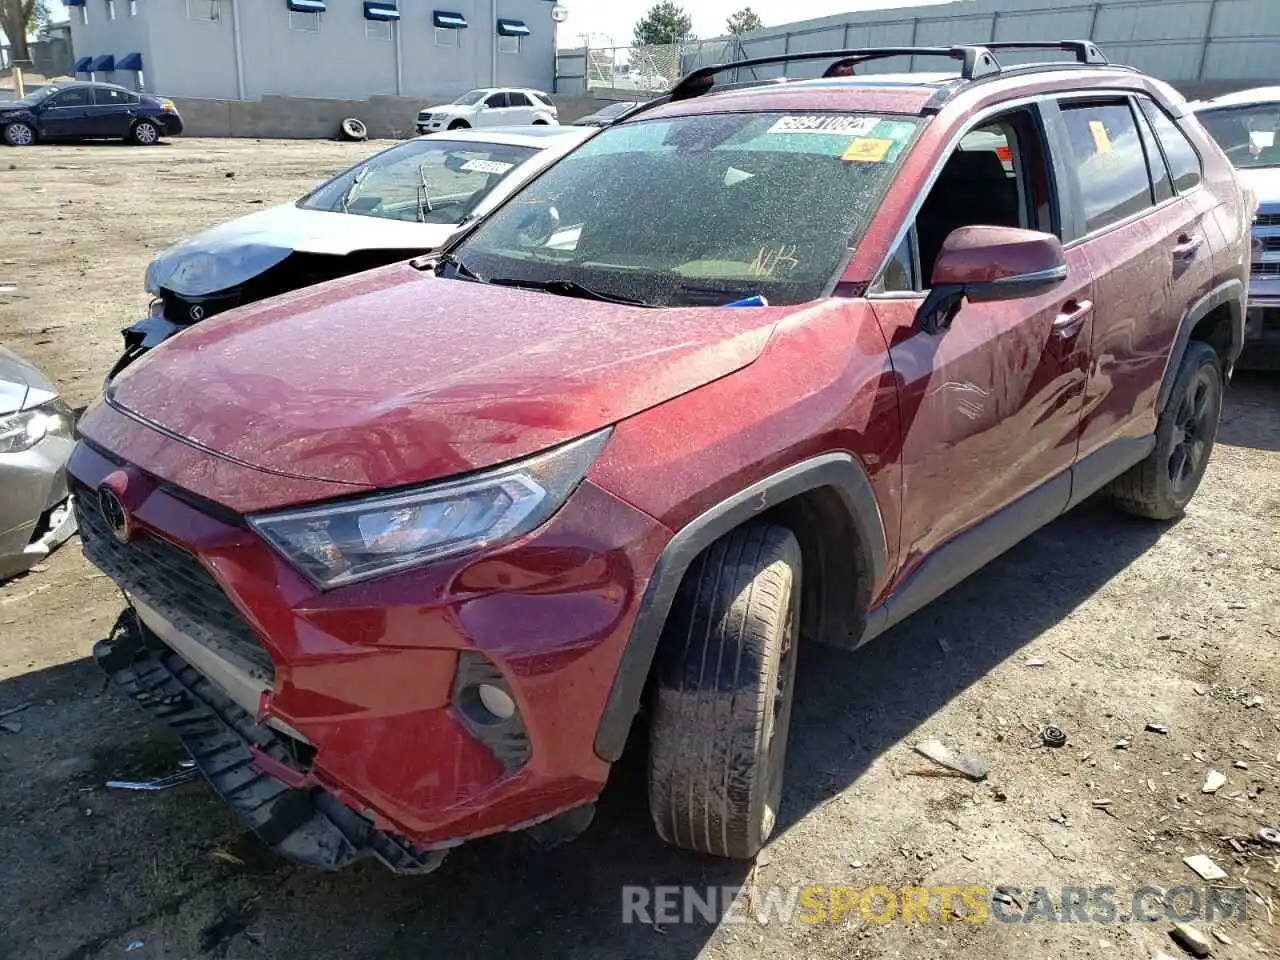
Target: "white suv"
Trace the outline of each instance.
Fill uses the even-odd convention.
[[[547,93],[525,88],[487,88],[470,91],[449,104],[426,108],[419,112],[415,128],[420,135],[444,130],[515,125],[558,125],[558,110]]]

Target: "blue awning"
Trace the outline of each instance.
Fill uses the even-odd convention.
[[[127,55],[121,59],[117,65],[117,69],[139,71],[143,69],[142,64],[142,58],[140,52],[134,52]]]
[[[99,56],[93,60],[90,68],[90,72],[111,72],[115,70],[115,60],[113,55],[108,54]]]
[[[452,29],[466,29],[469,25],[464,15],[454,12],[437,10],[433,12],[433,23],[437,28]]]
[[[326,11],[326,0],[286,0],[287,7],[290,11],[299,12],[308,12],[321,13]]]
[[[86,6],[86,0],[63,0],[65,6],[69,7]]]
[[[529,36],[531,32],[529,28],[524,21],[507,19],[499,19],[497,22],[497,31],[499,35],[506,36]]]
[[[85,56],[76,60],[74,68],[74,73],[88,73],[91,69],[91,64],[93,60],[93,56]]]
[[[398,21],[400,17],[400,12],[393,4],[385,2],[375,2],[375,0],[367,0],[364,4],[364,15],[366,19],[378,21]]]

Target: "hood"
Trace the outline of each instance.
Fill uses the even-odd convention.
[[[475,107],[461,104],[450,103],[425,108],[420,112],[434,114],[438,113],[451,114],[463,114],[472,112]]]
[[[404,250],[406,257],[440,247],[458,228],[451,224],[426,224],[300,208],[289,202],[214,227],[178,243],[156,256],[147,269],[146,289],[156,295],[162,287],[184,297],[205,296],[244,283],[284,260],[293,252],[345,256],[364,250]]]
[[[1280,202],[1280,168],[1254,168],[1252,169],[1237,169],[1237,175],[1241,182],[1251,189],[1261,204],[1265,205]]]
[[[7,348],[0,346],[0,415],[6,415],[45,403],[57,397],[57,388],[37,368]]]
[[[638,308],[434,277],[401,263],[285,295],[208,319],[144,357],[111,382],[107,402],[210,451],[278,474],[385,488],[419,483],[524,457],[603,427],[742,368],[759,356],[776,322],[797,308]]]

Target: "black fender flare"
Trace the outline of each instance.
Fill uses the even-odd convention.
[[[887,543],[878,503],[866,472],[850,453],[831,452],[795,464],[754,483],[701,513],[678,531],[664,548],[643,596],[622,655],[597,731],[594,751],[602,759],[612,763],[622,755],[673,600],[692,561],[713,542],[756,515],[804,493],[826,487],[834,488],[849,513],[867,556],[872,582],[880,582],[887,563]]]
[[[1227,358],[1227,371],[1228,375],[1244,348],[1248,288],[1246,282],[1237,278],[1233,278],[1216,286],[1190,305],[1182,317],[1163,377],[1156,405],[1157,412],[1163,410],[1167,402],[1192,333],[1199,322],[1212,311],[1224,305],[1229,305],[1231,316],[1231,341]]]

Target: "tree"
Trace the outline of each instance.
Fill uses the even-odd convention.
[[[751,7],[747,6],[733,14],[727,20],[726,29],[729,34],[738,35],[762,28],[764,24],[760,17]]]
[[[49,13],[46,0],[0,0],[0,29],[9,40],[12,60],[21,63],[30,59],[27,40],[27,36],[37,25],[48,21]]]
[[[652,6],[634,28],[634,45],[642,46],[676,44],[692,39],[692,19],[674,0],[661,0]]]

